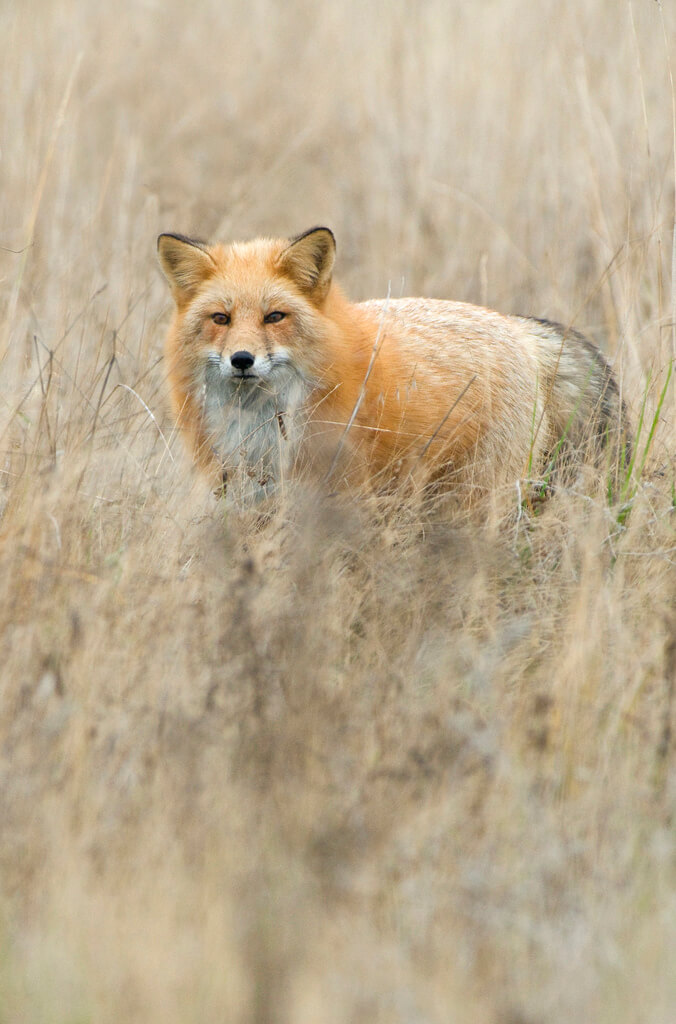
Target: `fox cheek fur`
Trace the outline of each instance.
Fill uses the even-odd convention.
[[[226,472],[229,484],[247,504],[273,492],[299,465],[333,477],[331,487],[368,483],[381,488],[402,472],[451,488],[466,503],[497,486],[538,474],[562,453],[576,458],[606,450],[618,463],[627,458],[629,435],[617,381],[601,353],[581,334],[546,321],[503,314],[462,303],[425,299],[375,300],[351,304],[332,280],[336,241],[328,228],[315,228],[293,239],[263,239],[223,246],[166,233],[158,238],[159,259],[177,304],[165,346],[174,412],[200,466],[219,482]]]

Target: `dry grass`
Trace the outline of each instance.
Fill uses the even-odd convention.
[[[651,425],[674,351],[672,63],[676,69],[675,12],[648,0],[574,0],[547,11],[525,1],[333,4],[205,1],[190,14],[175,0],[122,0],[110,5],[24,0],[0,8],[0,192],[1,390],[0,1022],[154,1022],[472,1024],[672,1024],[676,1005],[675,676],[674,395],[667,389],[643,471],[629,490],[629,516],[604,502],[602,481],[554,496],[536,516],[514,513],[500,529],[371,509],[293,493],[264,530],[218,508],[183,456],[166,410],[161,347],[170,301],[154,261],[154,238],[160,229],[231,238],[294,232],[324,221],[338,234],[341,279],[355,298],[403,292],[447,296],[560,319],[592,334],[614,361],[636,418],[644,396]]]

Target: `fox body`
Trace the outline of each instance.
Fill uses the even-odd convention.
[[[316,228],[294,239],[261,239],[223,247],[164,233],[158,240],[160,261],[177,303],[165,346],[173,409],[200,465],[248,504],[276,491],[290,474],[307,468],[329,480],[330,487],[368,482],[379,488],[405,479],[447,486],[468,500],[496,486],[539,475],[555,455],[623,437],[623,406],[614,376],[598,350],[580,334],[544,320],[506,315],[464,303],[416,298],[350,303],[332,278],[336,242],[328,228]]]

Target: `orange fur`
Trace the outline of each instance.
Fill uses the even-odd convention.
[[[461,303],[424,299],[376,300],[353,305],[332,280],[334,241],[329,229],[317,228],[293,240],[263,239],[226,246],[212,246],[168,234],[159,237],[160,259],[177,304],[165,347],[174,411],[200,465],[219,479],[224,471],[246,501],[256,500],[280,485],[287,474],[304,467],[349,487],[365,479],[379,486],[410,475],[417,479],[443,481],[467,497],[536,472],[563,433],[579,441],[600,431],[591,422],[620,420],[621,405],[614,379],[600,354],[581,336],[545,322],[507,315]]]

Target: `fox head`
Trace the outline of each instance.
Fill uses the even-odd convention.
[[[192,384],[191,391],[211,392],[223,404],[236,396],[244,404],[279,395],[293,381],[312,381],[318,373],[318,348],[324,329],[322,310],[330,290],[335,253],[335,239],[330,229],[318,226],[291,240],[258,239],[247,243],[214,246],[176,234],[161,234],[158,239],[159,261],[171,287],[176,306],[175,331],[177,349],[172,355]]]

